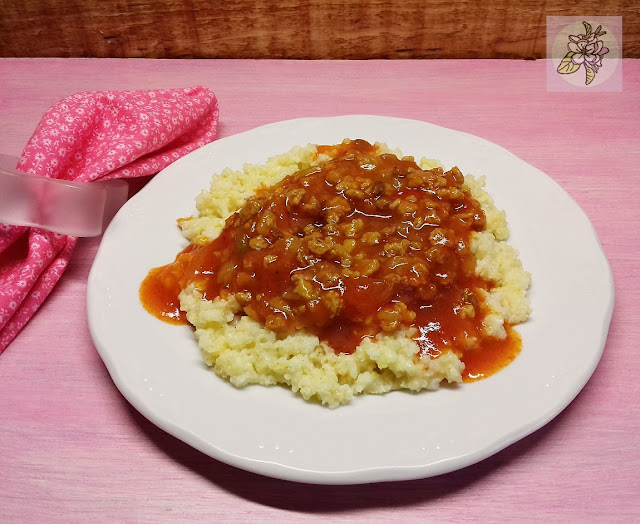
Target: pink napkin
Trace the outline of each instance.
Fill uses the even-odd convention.
[[[155,174],[179,158],[215,139],[218,125],[218,105],[214,93],[203,87],[181,89],[121,92],[91,92],[75,94],[57,103],[45,114],[23,152],[17,167],[22,171],[42,176],[79,181],[135,177]],[[0,224],[0,353],[4,350],[41,305],[64,272],[78,238],[48,232],[41,229]]]

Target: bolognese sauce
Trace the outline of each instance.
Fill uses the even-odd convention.
[[[465,381],[484,377],[507,365],[519,353],[519,336],[507,325],[506,340],[490,339],[483,334],[483,319],[486,313],[481,290],[489,291],[494,284],[475,275],[475,259],[470,249],[470,234],[484,230],[486,218],[481,206],[464,187],[464,175],[455,167],[445,172],[442,168],[422,170],[411,156],[400,158],[388,153],[380,154],[376,146],[359,139],[332,146],[318,146],[318,153],[331,159],[298,171],[274,186],[261,188],[240,210],[229,217],[219,237],[205,245],[190,245],[171,264],[152,270],[142,284],[140,294],[143,305],[152,314],[169,322],[186,323],[186,318],[179,308],[178,293],[193,283],[206,300],[234,297],[242,312],[282,337],[301,329],[316,335],[338,353],[352,353],[364,338],[405,330],[418,344],[417,358],[428,356],[434,358],[446,351],[455,351],[465,363]]]

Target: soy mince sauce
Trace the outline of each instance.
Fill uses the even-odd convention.
[[[474,275],[475,260],[469,248],[470,234],[485,229],[486,218],[479,204],[463,187],[464,177],[457,167],[445,172],[440,168],[422,171],[411,157],[399,158],[392,154],[380,154],[377,147],[359,139],[334,146],[318,146],[318,154],[331,156],[331,160],[301,170],[269,188],[262,188],[237,212],[228,218],[220,236],[205,246],[188,246],[172,264],[151,271],[140,288],[141,301],[149,312],[168,322],[186,323],[177,298],[180,290],[193,282],[207,299],[235,297],[244,313],[282,337],[299,329],[315,334],[339,353],[352,353],[364,338],[413,328],[420,356],[436,357],[444,351],[454,350],[466,364],[464,379],[468,381],[490,375],[512,361],[520,350],[520,339],[508,325],[506,340],[487,339],[482,332],[482,320],[486,311],[479,290],[490,290],[493,284]]]

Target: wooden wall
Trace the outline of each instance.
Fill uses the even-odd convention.
[[[546,52],[545,36],[546,16],[623,16],[623,56],[640,58],[640,0],[489,0],[484,2],[467,0],[280,0],[182,0],[0,0],[0,57],[135,57],[158,58],[295,58],[299,59],[426,58],[543,58]]]

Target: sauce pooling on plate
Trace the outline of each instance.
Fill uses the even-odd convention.
[[[423,171],[410,156],[400,159],[392,154],[379,154],[378,148],[360,139],[335,146],[318,146],[318,153],[328,155],[332,159],[299,171],[271,187],[260,189],[240,210],[229,217],[219,237],[205,245],[190,245],[170,264],[152,270],[142,284],[140,294],[143,305],[151,313],[168,322],[187,323],[178,301],[180,291],[193,283],[206,299],[233,298],[239,303],[242,312],[282,337],[301,329],[319,336],[337,353],[352,353],[364,338],[406,330],[418,344],[419,356],[435,357],[452,349],[466,365],[464,378],[468,381],[492,374],[512,361],[520,350],[520,337],[507,325],[507,339],[498,340],[484,336],[482,322],[487,310],[478,290],[490,290],[494,284],[475,275],[475,259],[469,248],[471,232],[484,230],[486,218],[479,203],[463,187],[464,177],[456,167],[446,172],[439,168]]]

